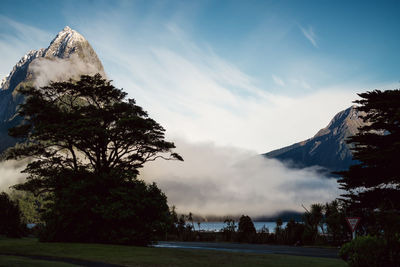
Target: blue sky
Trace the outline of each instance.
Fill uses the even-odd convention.
[[[309,138],[328,123],[335,113],[351,105],[358,92],[379,88],[385,89],[399,87],[400,73],[400,29],[400,1],[141,1],[14,1],[1,0],[0,16],[0,78],[4,77],[28,50],[47,47],[52,38],[66,25],[78,31],[89,40],[102,61],[109,78],[113,79],[118,87],[122,87],[165,127],[170,138],[178,136],[196,142],[205,141],[227,146],[235,146],[259,152],[263,152]]]

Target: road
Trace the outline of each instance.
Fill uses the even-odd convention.
[[[212,250],[216,250],[232,252],[252,253],[267,254],[281,254],[301,256],[317,257],[332,258],[338,258],[338,249],[330,248],[303,247],[299,247],[278,245],[253,244],[231,243],[223,243],[201,242],[179,242],[161,241],[156,245],[153,246],[155,247],[172,248],[189,249]]]

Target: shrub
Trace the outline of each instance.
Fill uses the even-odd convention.
[[[70,184],[54,194],[54,201],[44,215],[45,227],[40,236],[41,241],[58,242],[89,242],[123,244],[146,245],[164,236],[171,222],[166,197],[155,184],[147,184],[140,180],[124,181],[115,181],[116,177],[111,177],[107,175],[94,179],[88,172],[86,177],[63,177],[65,182]],[[76,179],[76,181],[67,181],[71,179]]]
[[[271,233],[269,233],[269,229],[264,225],[256,234],[256,238],[255,243],[263,244],[270,243],[274,243],[275,241],[275,234]]]
[[[234,240],[235,236],[235,231],[236,227],[235,222],[233,219],[228,218],[223,222],[227,225],[222,229],[223,234],[223,238],[225,242],[226,241],[230,242]]]
[[[291,245],[298,244],[298,245],[302,243],[302,240],[303,234],[305,230],[305,224],[295,222],[292,218],[287,224],[282,234],[283,236],[283,240],[284,244]]]
[[[400,262],[399,255],[399,248],[400,243],[398,239],[395,241],[388,241],[378,237],[368,236],[361,236],[350,242],[343,245],[339,252],[339,256],[344,260],[352,267],[381,267],[379,266],[392,267],[399,266]]]
[[[253,223],[250,217],[248,216],[242,215],[239,220],[238,234],[239,242],[246,242],[251,243],[255,241],[256,231]]]
[[[2,192],[0,195],[0,234],[5,235],[8,237],[21,237],[24,233],[26,228],[21,220],[21,212],[19,207],[17,203],[11,200],[6,193]]]

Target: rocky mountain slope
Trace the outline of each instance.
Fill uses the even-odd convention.
[[[292,167],[299,168],[314,166],[319,166],[324,168],[328,172],[341,170],[345,170],[351,165],[355,163],[352,158],[352,154],[349,146],[346,142],[347,138],[357,133],[360,126],[363,125],[363,121],[360,117],[358,112],[353,105],[352,107],[338,113],[331,121],[328,126],[322,129],[313,137],[304,141],[276,150],[263,154],[265,156],[269,158],[274,158],[286,162]]]
[[[24,55],[20,60],[13,68],[11,72],[0,82],[0,153],[9,147],[14,145],[17,140],[8,136],[8,129],[22,122],[22,118],[16,115],[19,104],[24,102],[23,96],[18,93],[18,89],[22,86],[31,85],[38,86],[42,86],[51,81],[67,80],[70,78],[77,78],[83,74],[92,74],[99,73],[105,76],[104,69],[97,55],[87,40],[80,34],[67,26],[61,31],[57,35],[46,49],[33,50]]]

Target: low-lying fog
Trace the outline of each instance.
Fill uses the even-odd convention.
[[[253,216],[273,215],[277,212],[286,210],[303,211],[301,204],[307,206],[313,203],[329,201],[334,199],[340,193],[335,179],[325,177],[318,173],[316,168],[290,169],[277,160],[267,159],[253,152],[231,147],[222,147],[209,143],[190,143],[182,139],[175,139],[176,151],[184,157],[184,162],[176,161],[168,161],[160,159],[154,162],[146,163],[141,172],[140,178],[148,182],[156,182],[167,196],[170,205],[175,205],[179,213],[186,213],[190,212],[200,215],[219,215],[217,216],[246,214]],[[0,190],[7,190],[11,186],[24,180],[27,175],[19,173],[24,169],[26,162],[7,161],[0,163]]]
[[[185,162],[157,160],[146,164],[139,177],[149,182],[154,180],[166,194],[170,205],[175,205],[179,213],[186,213],[190,212],[203,215],[234,215],[247,214],[253,216],[271,215],[284,210],[304,211],[301,205],[307,206],[313,203],[318,203],[332,200],[340,194],[336,179],[325,177],[317,172],[317,168],[290,169],[280,162],[273,159],[267,159],[253,152],[230,147],[220,147],[210,143],[190,143],[182,139],[175,139],[176,151],[184,158]]]

